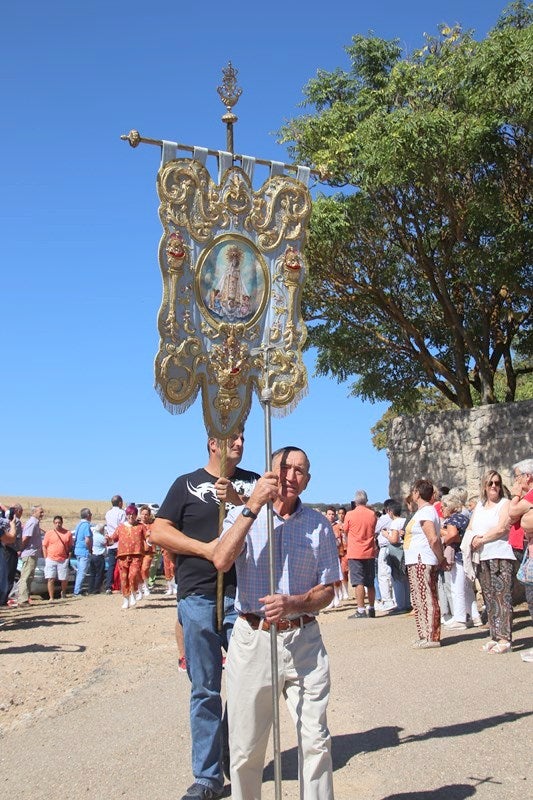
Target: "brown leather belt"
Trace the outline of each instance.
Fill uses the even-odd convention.
[[[317,620],[314,616],[306,615],[302,615],[293,619],[283,619],[276,623],[277,632],[284,632],[288,630],[302,627]],[[260,629],[268,632],[273,625],[265,619],[257,615],[250,613],[242,613],[238,616],[247,621],[250,626],[255,630]]]

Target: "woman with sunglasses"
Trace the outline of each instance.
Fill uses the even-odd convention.
[[[509,500],[505,497],[501,475],[496,470],[488,470],[481,487],[481,498],[475,508],[468,527],[473,532],[472,549],[479,552],[480,562],[479,579],[487,611],[490,636],[489,641],[483,645],[482,650],[490,654],[502,654],[510,652],[512,636],[512,607],[511,590],[512,586],[514,553],[508,541],[509,531]]]

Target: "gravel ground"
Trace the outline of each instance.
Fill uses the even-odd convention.
[[[47,800],[58,792],[72,800],[127,797],[131,800],[171,796],[177,799],[191,782],[187,675],[178,672],[174,638],[175,602],[160,591],[127,612],[122,612],[119,594],[51,602],[37,600],[27,609],[1,610],[0,638],[0,797]],[[524,605],[515,610],[515,648],[512,654],[492,657],[479,651],[487,635],[485,628],[445,633],[441,650],[413,651],[409,644],[415,634],[413,618],[402,616],[379,616],[373,620],[349,620],[354,604],[347,601],[339,609],[321,614],[321,628],[330,656],[333,685],[328,716],[333,737],[336,800],[464,800],[521,800],[533,796],[531,760],[533,700],[533,664],[521,662],[520,652],[533,646],[533,627]],[[287,800],[299,798],[294,730],[282,701],[281,707],[282,797]],[[273,765],[270,751],[264,775],[263,800],[274,799]]]

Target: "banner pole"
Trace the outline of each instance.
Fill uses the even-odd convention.
[[[273,624],[270,628],[272,686],[273,732],[274,781],[275,785],[275,800],[282,800],[281,748],[280,739],[279,692],[277,637],[277,626]],[[261,394],[261,402],[264,408],[265,454],[266,471],[271,471],[272,467],[271,399],[272,393],[269,384],[269,347],[264,347],[264,388]],[[267,524],[269,559],[269,582],[270,594],[274,594],[276,589],[275,566],[274,530],[273,517],[273,505],[270,501],[267,506]]]
[[[224,572],[219,569],[217,573],[216,592],[216,607],[217,629],[222,632],[224,616]],[[220,466],[220,477],[226,477],[227,467],[227,449],[228,439],[218,440],[219,448],[221,453]],[[226,505],[225,501],[221,501],[219,507],[218,536],[219,538],[222,531],[226,510]]]

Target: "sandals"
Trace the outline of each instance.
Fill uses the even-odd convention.
[[[488,640],[483,646],[482,644],[481,650],[484,652],[489,652],[498,644],[497,642],[493,640]]]
[[[489,654],[503,654],[511,652],[511,642],[504,641],[500,641],[493,647],[489,649]]]

